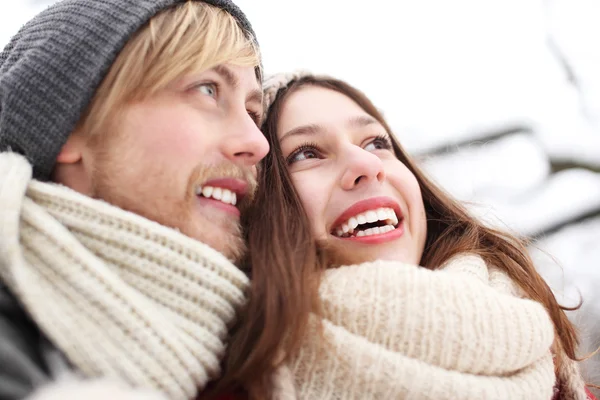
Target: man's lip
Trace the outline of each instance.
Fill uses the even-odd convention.
[[[213,187],[218,187],[223,189],[227,189],[235,193],[240,201],[248,192],[248,184],[246,180],[235,178],[219,178],[217,179],[212,179],[207,181],[202,184],[202,187],[210,186]]]
[[[403,217],[401,209],[397,201],[387,196],[382,196],[380,197],[375,197],[357,202],[344,211],[335,221],[332,225],[330,231],[335,230],[348,220],[349,218],[366,211],[373,210],[384,207],[388,208],[392,208],[400,221]]]
[[[227,204],[215,199],[210,198],[206,198],[202,196],[198,196],[197,198],[200,204],[204,206],[208,206],[215,207],[235,216],[238,217],[240,216],[240,212],[237,207],[230,204]]]

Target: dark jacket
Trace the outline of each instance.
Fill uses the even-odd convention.
[[[63,355],[49,342],[36,325],[28,316],[23,308],[12,294],[0,283],[0,400],[20,400],[29,395],[40,386],[58,378],[62,373],[70,368]],[[234,400],[246,398],[245,396],[231,395],[225,395],[217,400]],[[204,396],[200,395],[199,400]]]
[[[0,283],[0,400],[12,400],[21,399],[28,395],[37,387],[45,383],[56,374],[58,366],[53,359],[66,368],[66,361],[57,361],[62,358],[57,351],[43,335],[26,313],[15,297],[10,294],[6,287]]]

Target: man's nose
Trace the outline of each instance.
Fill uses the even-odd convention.
[[[238,116],[234,123],[229,124],[229,131],[223,137],[222,150],[226,158],[236,163],[247,166],[252,166],[257,164],[261,159],[265,157],[269,150],[269,145],[265,137],[258,127],[253,119],[244,111],[243,114]]]

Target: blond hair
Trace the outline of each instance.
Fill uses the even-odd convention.
[[[260,79],[260,56],[254,38],[240,27],[235,18],[226,11],[199,1],[187,1],[160,12],[141,28],[126,44],[99,87],[86,112],[81,118],[76,130],[93,135],[107,130],[119,110],[124,104],[142,99],[162,89],[175,80],[189,73],[201,72],[225,63],[240,66],[251,66],[257,69],[257,79]]]

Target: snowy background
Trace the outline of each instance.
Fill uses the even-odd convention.
[[[531,250],[538,267],[564,305],[575,305],[582,295],[583,308],[569,314],[582,333],[581,356],[600,346],[600,152],[600,2],[596,0],[391,0],[374,2],[342,0],[236,0],[252,22],[260,41],[267,73],[304,68],[342,78],[366,92],[383,111],[401,142],[445,188],[462,200],[471,202],[473,210],[491,223],[536,238]],[[53,1],[20,0],[0,3],[0,46],[4,45],[21,24]],[[600,385],[600,355],[585,363],[587,380]]]

